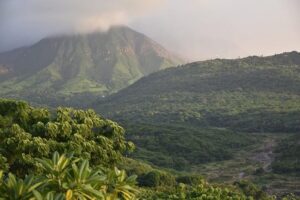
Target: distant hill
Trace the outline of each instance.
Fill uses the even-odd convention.
[[[245,146],[251,140],[245,135],[237,134],[233,137],[229,130],[237,132],[295,132],[300,130],[300,52],[291,52],[267,57],[259,57],[255,56],[234,60],[218,59],[192,63],[176,68],[167,69],[150,75],[141,79],[129,87],[95,104],[94,108],[100,113],[115,120],[122,122],[131,134],[129,136],[139,147],[136,157],[148,160],[156,164],[169,167],[174,166],[176,161],[180,160],[179,165],[183,163],[194,164],[229,158],[233,148]]]
[[[131,84],[143,76],[162,69],[177,65],[183,61],[169,52],[161,46],[146,36],[127,27],[114,27],[106,32],[96,32],[88,34],[59,36],[55,37],[46,38],[31,46],[27,47],[23,47],[15,50],[0,54],[0,93],[1,97],[21,98],[37,103],[45,103],[49,105],[62,104],[80,105],[94,100],[99,97],[113,93]]]

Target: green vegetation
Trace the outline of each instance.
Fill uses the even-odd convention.
[[[288,138],[280,142],[280,143],[275,150],[276,156],[275,155],[275,160],[272,165],[272,167],[276,173],[296,173],[300,180],[300,135],[296,133],[296,135],[288,137]]]
[[[154,200],[158,199],[165,200],[196,200],[200,199],[201,200],[207,200],[211,199],[220,200],[229,200],[233,199],[240,200],[275,200],[275,197],[270,196],[255,186],[245,182],[235,184],[240,187],[235,187],[231,186],[230,188],[228,187],[213,186],[209,184],[204,181],[203,180],[200,184],[196,185],[192,185],[178,184],[178,186],[172,190],[168,190],[166,191],[162,190],[153,194],[152,192],[145,193],[144,196],[145,199]],[[252,195],[247,195],[247,193],[250,194]]]
[[[126,187],[131,199],[270,199],[275,199],[266,193],[283,196],[291,192],[299,193],[299,139],[300,123],[299,119],[300,109],[300,53],[293,52],[267,57],[252,57],[234,60],[215,60],[193,63],[186,66],[164,70],[141,79],[129,87],[94,104],[94,108],[105,116],[120,122],[127,130],[126,138],[137,145],[136,151],[132,153],[133,143],[125,141],[123,128],[116,123],[100,116],[90,109],[86,111],[60,107],[50,111],[44,108],[34,108],[24,102],[1,100],[0,105],[0,166],[2,173],[1,189],[12,193],[17,188],[28,188],[23,183],[33,184],[42,183],[27,194],[30,198],[65,198],[69,195],[79,195],[83,185],[74,185],[75,169],[79,169],[84,165],[91,173],[95,173],[101,182],[86,183],[103,196],[92,197],[98,199],[115,199],[115,190],[119,174],[123,177],[121,181]],[[71,160],[64,173],[63,189],[52,185],[56,181],[49,181],[50,173],[43,166],[54,155],[59,154]],[[202,175],[216,184],[208,183],[198,174]],[[127,197],[121,197],[123,193],[119,191],[117,195],[121,200]],[[282,199],[298,199],[291,195]],[[125,171],[129,176],[138,178],[126,178]],[[126,171],[115,170],[115,166]],[[81,93],[82,97],[87,98],[86,94]],[[16,186],[12,186],[9,182],[14,182]],[[146,164],[136,160],[144,160]],[[164,168],[155,167],[151,164]]]
[[[46,199],[102,199],[109,200],[120,199],[125,200],[134,199],[138,193],[135,183],[135,175],[127,178],[125,170],[120,171],[115,166],[122,158],[122,154],[133,149],[133,144],[124,140],[124,129],[116,123],[101,117],[91,110],[86,111],[69,108],[59,108],[55,111],[51,112],[44,108],[36,108],[32,107],[25,102],[1,99],[0,102],[0,169],[0,199],[26,200],[33,199],[39,200]],[[48,159],[51,155],[53,159]]]
[[[181,67],[164,70],[150,75],[141,79],[131,86],[114,95],[110,96],[94,105],[96,110],[116,119],[126,121],[142,123],[162,123],[175,124],[182,123],[194,126],[202,126],[225,127],[240,131],[255,132],[292,132],[300,130],[298,117],[300,110],[300,73],[299,69],[300,61],[300,53],[292,52],[268,57],[251,57],[233,60],[223,60],[219,59],[193,63]]]
[[[19,99],[25,99],[38,104],[56,105],[75,105],[81,107],[107,95],[115,92],[131,84],[143,76],[156,71],[183,63],[180,59],[170,53],[162,47],[144,35],[134,31],[127,27],[113,27],[107,32],[98,32],[87,34],[68,36],[61,36],[44,39],[32,46],[19,49],[5,53],[0,54],[0,96]]]
[[[47,109],[41,108],[34,108],[30,106],[25,102],[19,102],[8,100],[0,100],[0,148],[1,168],[5,169],[9,168],[10,171],[20,176],[28,173],[36,167],[35,158],[50,157],[56,151],[62,153],[69,152],[73,152],[75,156],[90,160],[91,166],[100,165],[109,166],[115,163],[121,158],[122,153],[130,150],[135,146],[130,142],[124,141],[124,129],[116,123],[101,117],[91,110],[86,111],[80,110],[75,110],[71,108],[58,108],[52,115]]]
[[[44,108],[33,108],[25,102],[19,102],[2,99],[0,103],[1,164],[0,169],[0,199],[23,200],[64,200],[89,200],[96,199],[109,200],[160,199],[185,200],[200,199],[207,200],[211,199],[264,200],[276,200],[250,183],[241,183],[234,185],[211,185],[199,176],[193,175],[179,175],[158,169],[154,169],[150,166],[121,156],[132,148],[133,144],[124,140],[124,130],[114,122],[105,119],[96,114],[91,110],[86,111],[69,108],[60,108],[51,112]],[[127,176],[125,170],[117,170],[118,165],[125,165],[124,169],[132,176]],[[138,177],[132,174],[138,171]],[[296,197],[291,197],[290,200],[296,200]]]
[[[184,125],[147,124],[127,125],[127,130],[130,134],[126,137],[137,145],[137,150],[131,155],[135,158],[148,161],[158,166],[180,170],[189,170],[192,165],[224,160],[232,158],[234,154],[234,152],[244,148],[256,141],[256,139],[246,134],[240,134],[226,129],[214,128],[206,128],[188,127]]]
[[[281,141],[288,137],[292,134],[267,134],[257,133],[255,134],[251,134],[252,137],[258,137],[261,139],[244,149],[235,153],[233,158],[227,160],[207,163],[199,165],[192,165],[191,168],[192,172],[196,174],[200,174],[210,182],[222,184],[232,184],[237,181],[246,180],[254,183],[265,190],[270,194],[275,194],[281,196],[290,193],[300,194],[300,176],[294,173],[279,173],[273,168],[274,158],[277,155],[276,150]]]
[[[198,164],[229,159],[233,157],[233,153],[247,148],[249,144],[262,140],[258,134],[255,139],[248,132],[265,133],[277,133],[296,132],[300,131],[300,122],[299,118],[300,110],[300,54],[296,52],[291,52],[268,57],[251,57],[232,60],[218,59],[193,63],[180,67],[163,70],[143,78],[127,88],[98,102],[93,105],[96,111],[121,123],[128,131],[127,137],[134,141],[137,146],[137,150],[132,156],[160,166],[183,170],[189,170],[193,164]]]
[[[69,200],[74,199],[104,199],[106,200],[121,199],[127,200],[134,199],[138,191],[135,187],[135,177],[126,177],[125,171],[121,171],[116,168],[113,170],[90,169],[88,160],[75,159],[69,155],[60,155],[56,152],[55,152],[52,159],[36,159],[37,163],[41,170],[39,174],[35,176],[33,175],[27,176],[23,179],[18,178],[9,172],[7,179],[3,179],[3,173],[1,172],[0,180],[3,180],[0,184],[0,198],[5,199],[20,199],[24,200],[31,199],[41,200],[46,199],[65,199]]]

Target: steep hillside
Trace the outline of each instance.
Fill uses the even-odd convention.
[[[220,128],[241,132],[294,132],[300,130],[300,53],[292,52],[268,57],[251,57],[233,60],[218,59],[193,63],[181,67],[164,70],[150,75],[141,79],[131,86],[95,104],[94,108],[106,116],[123,123],[131,134],[131,138],[140,148],[135,156],[152,161],[156,156],[166,156],[169,160],[164,166],[174,166],[174,160],[182,159],[181,163],[196,163],[229,158],[224,152],[232,152],[234,145],[223,141],[235,141],[241,144],[239,148],[253,142],[245,135],[236,134],[236,138],[232,140],[232,136],[220,132]],[[200,148],[202,153],[195,155],[195,149]],[[205,152],[209,159],[200,160]],[[153,162],[159,164],[163,159]],[[185,138],[192,140],[185,143]],[[168,143],[162,142],[169,139]],[[216,127],[212,131],[210,127]],[[218,154],[214,154],[214,148]],[[188,159],[193,154],[192,159]]]
[[[68,36],[60,36],[48,38],[42,40],[30,47],[25,47],[8,52],[0,54],[0,95],[4,97],[23,98],[38,103],[46,103],[51,105],[63,103],[76,105],[86,103],[93,100],[97,97],[105,96],[126,87],[145,75],[169,67],[178,65],[181,60],[144,35],[134,31],[127,27],[114,27],[106,32],[97,32],[89,34]]]

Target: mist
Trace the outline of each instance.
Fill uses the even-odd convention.
[[[79,0],[26,0],[22,1],[18,0],[0,0],[0,30],[1,34],[0,39],[0,51],[8,50],[19,46],[31,44],[42,38],[49,36],[61,34],[86,33],[94,31],[105,31],[110,27],[116,25],[128,25],[135,19],[145,14],[153,9],[157,6],[162,5],[164,1],[158,0],[145,1],[137,0],[89,0],[85,1]]]
[[[104,31],[115,25],[127,25],[149,36],[170,50],[179,54],[191,61],[220,57],[225,58],[233,58],[251,55],[267,55],[300,49],[300,2],[296,0],[177,0],[91,0],[84,1],[80,0],[0,0],[0,51],[5,51],[25,45],[30,45],[45,37],[60,34],[85,33],[98,30]]]

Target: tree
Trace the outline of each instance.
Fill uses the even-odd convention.
[[[55,113],[43,108],[34,108],[30,106],[25,102],[9,100],[0,100],[0,167],[4,170],[12,172],[21,177],[35,170],[36,166],[35,158],[50,157],[56,150],[60,153],[69,152],[73,152],[75,156],[89,160],[92,166],[102,165],[103,166],[111,166],[121,159],[123,153],[132,150],[135,146],[130,142],[126,142],[124,138],[124,129],[114,122],[106,119],[98,115],[92,110],[77,110],[70,108],[57,108]]]

